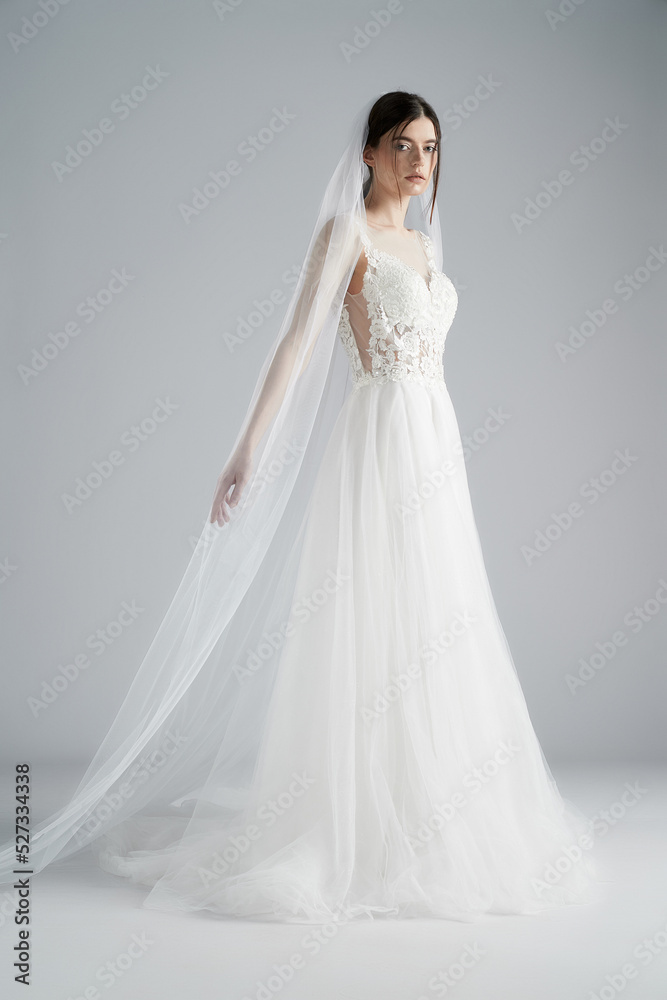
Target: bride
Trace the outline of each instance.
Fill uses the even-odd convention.
[[[360,916],[429,916],[475,921],[487,913],[534,913],[549,906],[587,901],[595,875],[585,817],[561,797],[537,740],[489,586],[467,485],[461,438],[442,370],[445,339],[457,309],[457,292],[442,268],[437,205],[441,132],[435,109],[416,93],[387,92],[363,109],[327,189],[299,281],[218,485],[196,552],[114,722],[69,804],[34,830],[31,861],[34,871],[89,844],[102,868],[150,887],[144,906],[320,924]],[[13,855],[9,846],[0,857],[7,879]]]

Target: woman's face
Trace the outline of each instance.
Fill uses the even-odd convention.
[[[374,171],[374,182],[376,190],[381,188],[388,196],[395,197],[397,182],[401,197],[419,194],[426,190],[437,161],[437,143],[435,127],[429,118],[422,116],[398,129],[393,140],[387,132],[381,139],[377,148],[366,147],[363,159]],[[396,174],[394,176],[394,155]]]

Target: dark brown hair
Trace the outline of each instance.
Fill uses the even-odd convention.
[[[430,207],[432,220],[433,210],[439,179],[441,130],[438,118],[432,106],[418,94],[401,91],[394,91],[383,94],[374,104],[370,111],[368,119],[366,145],[376,149],[382,137],[387,133],[391,133],[390,139],[397,135],[400,129],[421,116],[427,117],[433,124],[438,144],[438,154],[433,175],[433,186]],[[371,186],[373,178],[373,170],[369,165],[370,177],[364,185],[363,196],[365,198]],[[396,151],[394,151],[394,172],[396,176]],[[397,178],[397,192],[400,190]]]

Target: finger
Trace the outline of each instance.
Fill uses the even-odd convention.
[[[230,506],[235,506],[239,503],[241,496],[245,483],[243,480],[240,480],[235,483],[234,491],[231,499]]]
[[[220,477],[216,485],[215,498],[218,502],[229,490],[233,482],[227,475],[224,478]]]

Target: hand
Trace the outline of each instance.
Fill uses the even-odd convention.
[[[238,504],[242,492],[252,473],[252,457],[250,453],[244,450],[232,456],[218,479],[210,516],[210,523],[217,522],[220,527],[230,520],[230,509]]]

